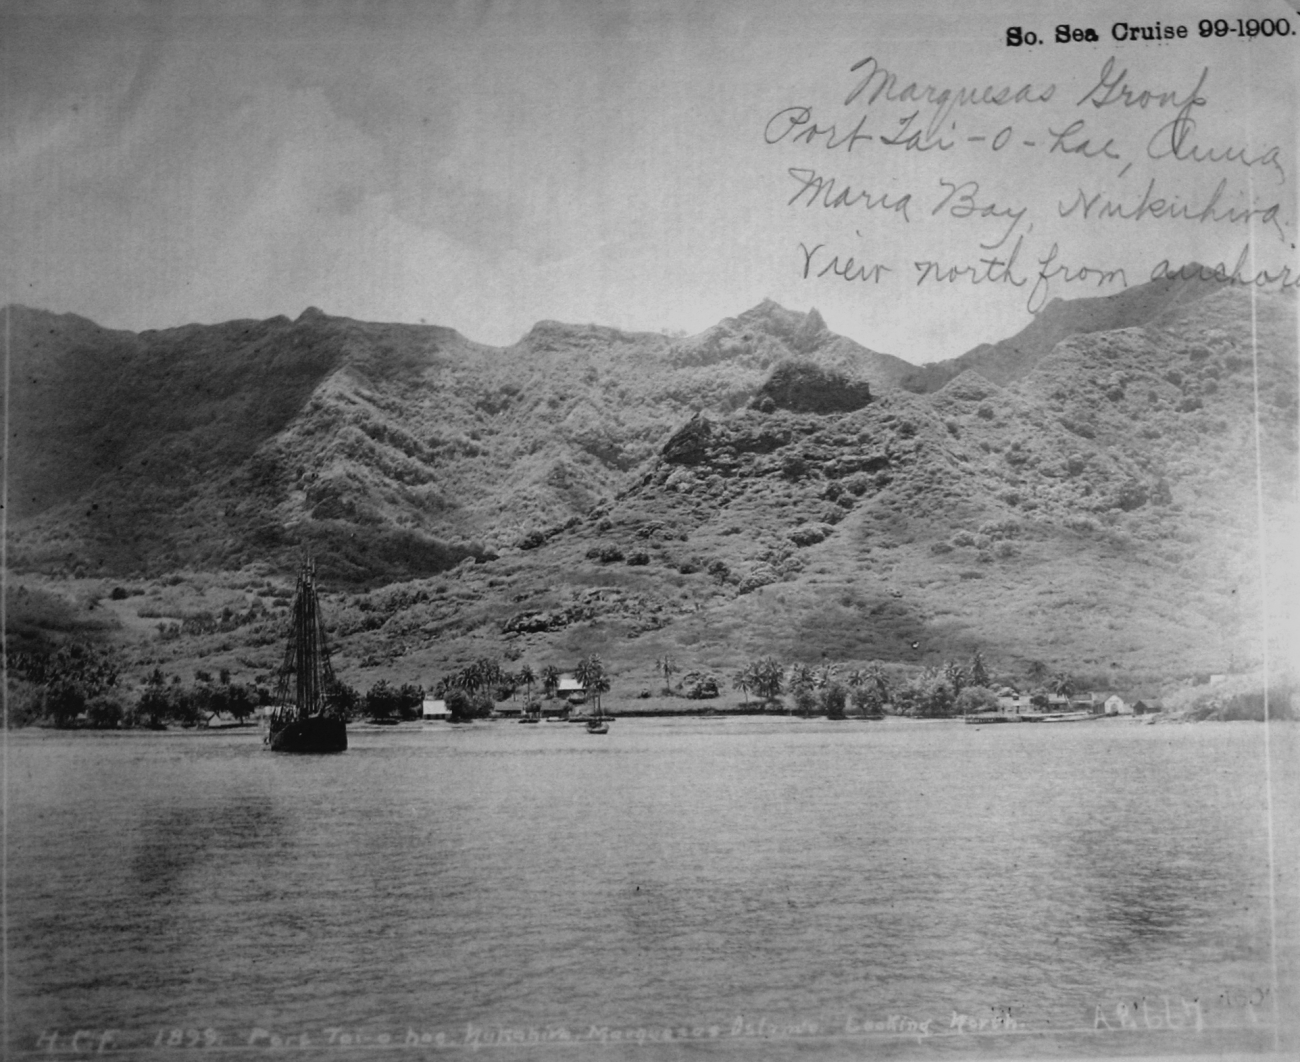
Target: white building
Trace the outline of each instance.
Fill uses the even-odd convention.
[[[445,701],[441,699],[426,698],[423,702],[422,715],[425,720],[444,720],[449,719],[450,713]]]
[[[575,677],[568,672],[559,677],[557,688],[557,693],[559,697],[576,702],[581,702],[586,693],[585,686]]]
[[[1134,714],[1134,710],[1133,706],[1125,701],[1123,697],[1118,694],[1113,694],[1108,697],[1104,703],[1105,714],[1110,715],[1129,715]]]

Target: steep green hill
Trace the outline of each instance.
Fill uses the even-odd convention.
[[[181,566],[228,568],[267,558],[287,568],[301,545],[315,550],[330,578],[371,581],[435,572],[585,512],[652,455],[679,422],[701,408],[724,410],[744,405],[775,363],[796,354],[820,364],[896,380],[908,365],[829,333],[817,314],[792,314],[769,302],[690,339],[542,322],[511,348],[486,348],[443,328],[362,323],[309,310],[299,317],[142,333],[109,332],[75,316],[13,308],[13,565],[106,574],[155,573]]]
[[[1297,385],[1293,297],[1256,297],[1237,289],[1207,284],[1126,292],[1120,305],[1052,309],[1058,321],[1144,320],[1117,328],[1080,328],[1020,365],[1006,384],[967,364],[931,394],[897,387],[908,366],[828,333],[820,319],[765,304],[690,339],[542,322],[510,349],[483,348],[446,329],[366,324],[318,314],[132,336],[30,310],[13,313],[25,345],[15,358],[12,490],[19,488],[10,557],[45,588],[99,596],[121,582],[142,593],[110,603],[122,625],[116,637],[142,665],[221,667],[264,674],[276,665],[286,578],[303,544],[319,556],[340,673],[359,686],[380,678],[427,682],[480,656],[565,665],[598,651],[623,691],[656,686],[652,663],[664,655],[720,675],[763,652],[805,662],[886,660],[927,665],[980,647],[995,665],[1017,670],[1033,659],[1103,679],[1225,670],[1289,648],[1296,631],[1292,536],[1297,514]]]

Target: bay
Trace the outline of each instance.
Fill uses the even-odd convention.
[[[7,750],[9,1046],[16,1055],[92,1044],[160,1056],[206,1045],[230,1053],[338,1056],[369,1047],[432,1055],[592,1053],[633,1057],[985,1057],[1266,1052],[1293,1045],[1298,954],[1296,727],[1246,724],[999,726],[891,719],[881,722],[716,717],[618,720],[604,736],[562,723],[352,728],[350,751],[334,758],[270,755],[257,732],[12,733]]]

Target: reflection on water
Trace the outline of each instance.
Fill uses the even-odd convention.
[[[573,727],[446,726],[355,733],[345,757],[272,757],[252,733],[137,735],[18,734],[11,747],[10,952],[12,1029],[23,1038],[47,1028],[206,1028],[246,1039],[252,1029],[417,1029],[463,1039],[468,1028],[719,1027],[778,1054],[798,1047],[790,1029],[848,1057],[904,1053],[1160,1053],[1269,1046],[1273,962],[1259,726],[970,728],[945,724],[722,719],[619,722],[601,739]],[[1183,1000],[1212,1000],[1202,1032],[1124,1026],[1125,1044],[1103,1039],[1119,1005],[1151,1022],[1153,1001],[1179,1015]],[[1296,779],[1277,769],[1278,866],[1294,866]],[[1277,940],[1283,990],[1295,986],[1295,894],[1284,876]],[[1282,727],[1272,737],[1279,763],[1292,761],[1296,734]],[[884,1026],[928,1021],[926,1036],[909,1039]]]

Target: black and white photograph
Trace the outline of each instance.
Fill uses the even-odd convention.
[[[1300,10],[1280,0],[956,4],[947,0],[18,0],[0,5],[0,319],[3,330],[3,814],[0,818],[0,1054],[3,1058],[592,1060],[1285,1059],[1300,1053],[1300,397],[1297,104]]]

